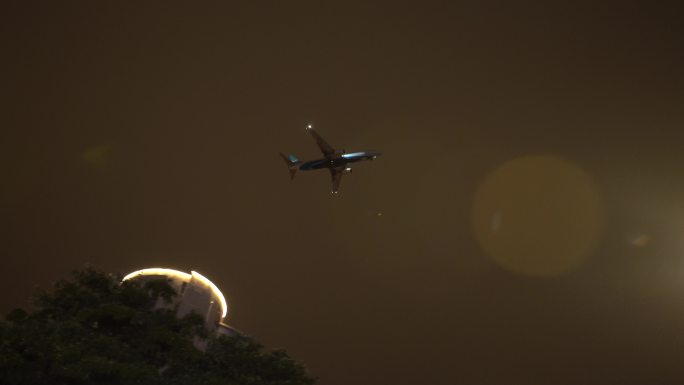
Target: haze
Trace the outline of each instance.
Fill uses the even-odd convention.
[[[200,271],[219,286],[231,304],[228,322],[271,347],[284,347],[325,384],[672,384],[684,382],[681,360],[684,343],[684,192],[682,138],[684,90],[681,7],[657,2],[387,2],[294,2],[125,2],[25,2],[5,6],[2,16],[2,113],[0,117],[0,245],[3,257],[0,311],[28,305],[30,294],[86,264],[120,273],[157,266]],[[383,157],[359,166],[343,180],[340,195],[330,196],[328,173],[308,173],[290,181],[279,151],[310,159],[320,154],[304,127],[311,122],[335,148],[378,150]]]

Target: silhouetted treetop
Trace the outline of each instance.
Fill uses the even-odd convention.
[[[206,332],[203,317],[192,313],[178,319],[174,309],[154,306],[160,299],[169,304],[177,294],[165,279],[149,280],[142,283],[132,280],[121,283],[121,277],[108,274],[92,269],[75,270],[71,279],[59,281],[51,291],[40,291],[35,298],[35,310],[14,309],[0,323],[0,384],[64,385],[97,384],[154,384],[309,385],[315,382],[298,363],[281,350],[265,352],[260,344],[246,336],[219,336]],[[193,342],[199,339],[209,341],[206,352],[198,351]]]

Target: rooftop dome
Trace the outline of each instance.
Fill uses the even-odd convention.
[[[227,316],[228,310],[228,306],[225,297],[214,283],[196,271],[191,271],[190,274],[173,269],[163,268],[147,268],[130,273],[123,278],[123,281],[146,276],[162,276],[172,280],[181,283],[182,290],[189,284],[204,286],[210,290],[214,297],[218,299],[221,309],[220,308],[221,313],[220,322]]]

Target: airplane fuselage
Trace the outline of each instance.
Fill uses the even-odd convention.
[[[297,170],[308,171],[322,169],[328,169],[331,177],[332,193],[337,194],[343,174],[348,174],[353,172],[349,164],[367,160],[372,160],[381,155],[378,151],[366,151],[346,153],[344,150],[336,150],[331,146],[313,129],[311,125],[307,125],[307,130],[316,142],[324,157],[322,158],[305,162],[300,161],[294,154],[287,155],[280,153],[281,157],[286,164],[290,175],[290,179],[293,179]]]
[[[361,152],[345,153],[326,158],[318,159],[305,162],[299,166],[299,170],[306,171],[320,169],[340,169],[345,168],[347,164],[362,161],[375,159],[381,153],[372,151],[365,151]]]

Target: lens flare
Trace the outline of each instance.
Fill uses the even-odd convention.
[[[604,213],[596,187],[590,176],[570,162],[553,156],[527,156],[505,162],[482,182],[476,191],[471,218],[476,237],[483,250],[500,266],[510,271],[533,276],[556,276],[577,267],[592,251],[600,237],[604,223]]]

